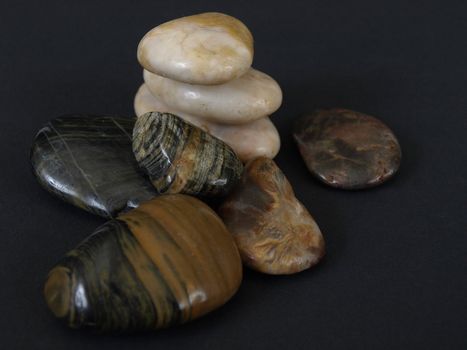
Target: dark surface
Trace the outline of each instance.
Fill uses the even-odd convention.
[[[132,134],[135,119],[127,117],[76,115],[67,115],[54,119],[42,127],[35,138],[31,151],[31,163],[39,183],[47,190],[64,200],[92,213],[108,218],[116,216],[119,212],[137,207],[141,202],[152,198],[158,194],[149,180],[139,168],[132,151]]]
[[[0,203],[2,223],[0,287],[0,348],[5,349],[268,349],[467,349],[467,235],[466,196],[467,160],[467,64],[467,3],[463,1],[262,1],[125,1],[21,1],[2,2],[0,6],[0,58],[1,154],[2,166]],[[47,120],[66,113],[132,114],[132,98],[143,79],[136,58],[136,45],[145,32],[162,21],[207,10],[220,10],[242,19],[255,35],[255,66],[277,79],[284,91],[284,104],[273,117],[284,142],[276,162],[287,175],[298,196],[318,222],[327,242],[327,255],[317,269],[288,277],[273,277],[247,271],[240,292],[225,307],[191,324],[157,333],[126,336],[100,336],[67,329],[49,314],[41,293],[47,271],[65,254],[105,220],[55,199],[38,185],[29,167],[29,150],[34,134]],[[355,192],[338,191],[320,184],[308,172],[291,137],[293,118],[318,107],[344,107],[380,117],[394,131],[400,142],[404,156],[399,173],[390,182],[370,190]]]
[[[299,118],[295,124],[293,136],[307,167],[316,178],[333,187],[344,189],[362,189],[377,186],[394,176],[400,166],[401,154],[400,146],[394,134],[386,125],[376,118],[359,112],[345,109],[335,108],[331,109],[320,109]]]

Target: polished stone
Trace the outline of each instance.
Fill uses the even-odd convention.
[[[268,117],[261,118],[252,122],[238,125],[229,125],[210,122],[204,118],[191,115],[171,109],[151,94],[146,84],[142,84],[136,94],[134,101],[135,112],[137,116],[153,111],[166,112],[177,115],[186,121],[200,128],[223,141],[231,147],[243,162],[262,156],[270,158],[274,158],[277,154],[280,148],[280,138],[277,130],[274,125]]]
[[[144,203],[137,208],[110,221],[99,228],[83,242],[65,256],[49,273],[44,290],[46,302],[53,314],[73,328],[92,328],[104,331],[125,331],[163,328],[193,320],[223,305],[235,294],[241,282],[242,274],[241,260],[231,236],[218,216],[206,205],[195,198],[183,195],[164,195]]]
[[[263,273],[274,274],[291,274],[305,270],[318,263],[323,256],[325,251],[324,239],[318,226],[307,210],[297,199],[289,182],[273,160],[263,157],[251,161],[246,165],[241,182],[227,198],[218,210],[229,231],[233,234],[243,261],[248,266]]]
[[[184,193],[203,197],[214,196],[222,196],[228,194],[240,178],[243,166],[233,150],[228,145],[199,128],[170,113],[149,112],[137,118],[133,132],[133,150],[139,165],[149,176],[155,188],[161,193]]]
[[[66,201],[95,214],[105,217],[113,217],[122,211],[136,207],[140,202],[154,197],[157,193],[145,175],[139,168],[133,155],[131,135],[135,120],[123,117],[79,115],[69,115],[54,119],[41,128],[35,138],[31,151],[31,161],[34,172],[39,182],[45,189]]]
[[[268,75],[250,67],[247,73],[238,78],[221,85],[211,86],[187,84],[168,79],[144,70],[144,80],[152,94],[166,105],[174,110],[201,117],[209,121],[224,124],[240,124],[249,122],[269,116],[280,107],[282,100],[282,92],[277,82]]]
[[[399,168],[401,157],[401,151],[397,139],[391,130],[379,120],[371,116],[349,110],[336,108],[327,110],[319,110],[298,120],[295,127],[294,138],[310,172],[323,182],[331,186],[344,189],[358,189],[372,187],[384,182],[393,176]]]
[[[149,31],[143,38],[138,47],[138,60],[145,69],[162,76],[179,81],[194,84],[220,84],[236,78],[244,74],[251,65],[253,58],[253,38],[249,30],[241,21],[224,14],[211,12],[180,18],[162,24]]]

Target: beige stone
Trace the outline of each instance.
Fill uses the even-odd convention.
[[[154,74],[146,70],[144,72],[144,79],[152,94],[171,108],[186,113],[199,116],[213,122],[228,124],[240,124],[250,122],[272,114],[280,107],[282,100],[282,92],[276,81],[266,74],[251,68],[245,75],[221,85],[211,86],[187,84],[168,79]]]
[[[240,159],[244,162],[257,157],[264,156],[270,158],[274,158],[278,152],[280,147],[280,138],[276,128],[267,116],[249,123],[238,125],[229,125],[213,123],[199,117],[194,116],[171,109],[151,94],[145,83],[139,89],[135,97],[134,106],[136,115],[139,116],[151,111],[168,112],[177,115],[187,121],[199,127],[227,143],[237,154]]]
[[[243,75],[251,65],[253,58],[253,38],[247,27],[237,19],[221,13],[210,12],[176,19],[162,24],[149,31],[139,43],[137,55],[139,61],[144,68],[154,73],[171,79],[194,84],[221,84]]]

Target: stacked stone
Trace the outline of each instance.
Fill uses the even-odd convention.
[[[136,93],[134,104],[136,115],[139,116],[152,111],[172,113],[199,127],[228,144],[243,162],[262,156],[273,158],[278,153],[280,146],[279,135],[269,116],[279,108],[282,101],[282,92],[276,81],[266,74],[252,68],[253,56],[253,37],[247,27],[237,19],[221,13],[204,13],[170,21],[160,25],[149,31],[143,38],[138,47],[138,59],[144,70],[144,83]]]

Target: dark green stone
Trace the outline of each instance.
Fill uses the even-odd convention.
[[[295,140],[310,172],[324,183],[334,187],[345,189],[359,189],[371,187],[381,184],[393,176],[399,168],[401,157],[401,150],[396,137],[386,125],[374,117],[350,110],[336,108],[327,110],[318,110],[299,119],[295,126],[294,133]]]
[[[131,135],[135,120],[130,118],[109,116],[67,115],[52,120],[39,130],[34,141],[31,152],[31,161],[34,172],[40,184],[46,189],[60,198],[92,213],[105,217],[115,217],[118,213],[138,206],[141,201],[148,200],[155,196],[156,192],[149,181],[139,169],[132,152],[131,141]]]

